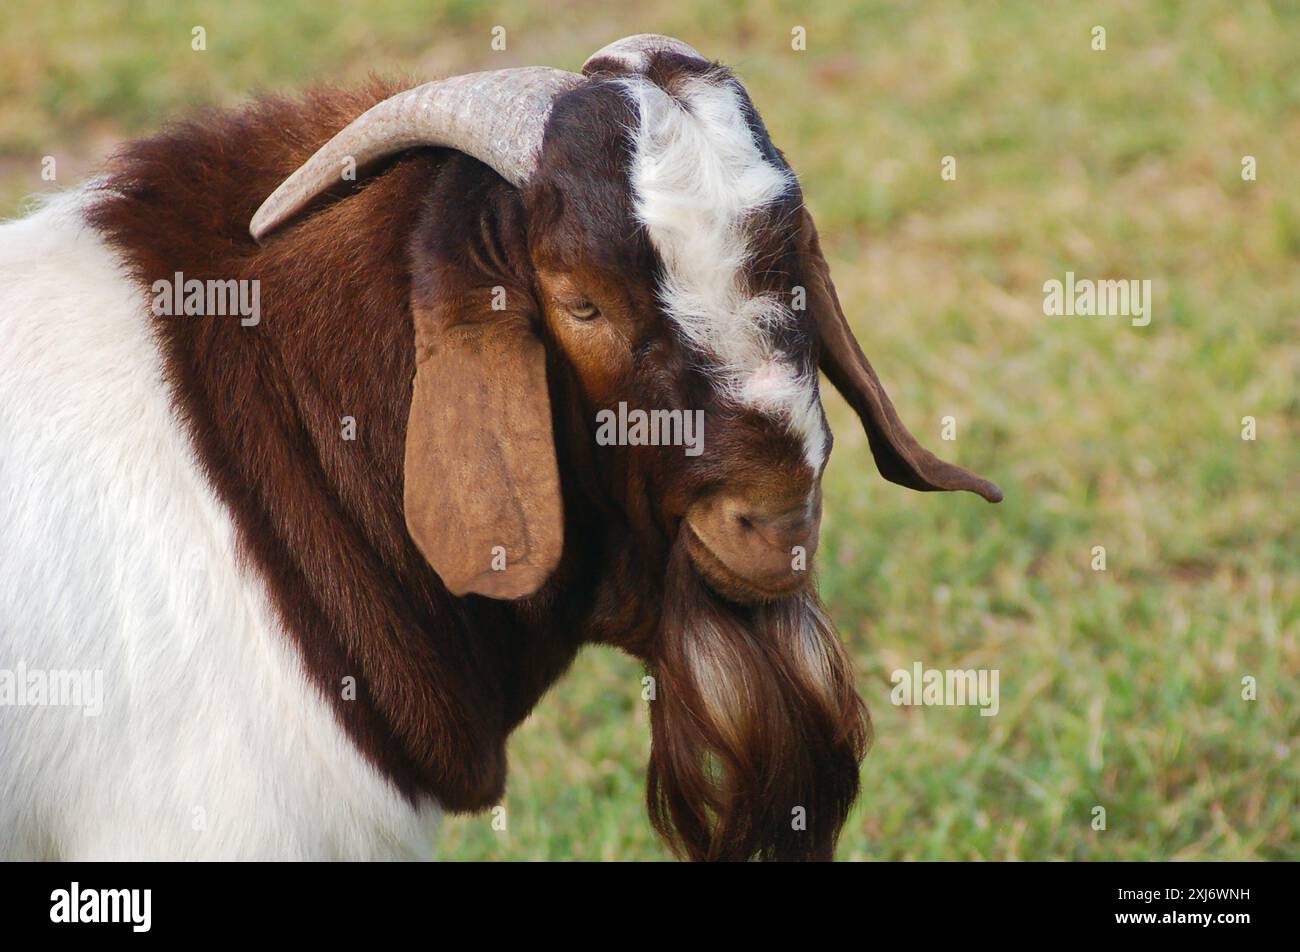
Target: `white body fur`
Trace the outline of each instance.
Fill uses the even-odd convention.
[[[264,585],[235,559],[235,524],[201,473],[169,400],[143,294],[128,278],[107,245],[80,217],[81,195],[73,192],[24,220],[0,225],[0,534],[0,669],[102,670],[102,714],[89,717],[76,707],[0,705],[0,859],[300,859],[417,857],[431,853],[438,809],[413,810],[351,744],[318,690],[309,683],[295,649],[269,605]]]

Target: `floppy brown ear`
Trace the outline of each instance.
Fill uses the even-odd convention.
[[[963,468],[941,460],[921,445],[903,424],[875,372],[857,342],[841,308],[811,215],[804,209],[801,230],[802,267],[808,286],[809,303],[820,340],[820,368],[862,420],[879,473],[890,481],[920,491],[971,491],[991,502],[1001,502],[1002,494],[996,485]]]
[[[405,445],[404,500],[407,529],[419,549],[453,595],[478,594],[500,599],[517,599],[537,592],[559,564],[563,542],[563,513],[547,383],[545,346],[535,332],[537,304],[527,287],[531,275],[517,195],[503,183],[482,187],[471,171],[467,183],[452,178],[463,169],[455,167],[443,172],[456,199],[481,204],[480,229],[450,229],[438,223],[447,219],[439,205],[431,206],[421,238],[414,243],[412,310],[415,327],[416,367]]]

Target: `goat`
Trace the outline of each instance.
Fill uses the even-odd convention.
[[[994,485],[925,451],[903,425],[843,315],[798,182],[735,75],[676,39],[641,35],[606,46],[576,74],[538,67],[469,74],[408,89],[376,81],[358,91],[325,90],[181,123],[119,152],[99,179],[0,229],[0,649],[26,672],[103,674],[100,716],[49,699],[19,706],[12,691],[0,716],[0,855],[9,858],[383,858],[427,855],[442,811],[482,811],[504,796],[507,738],[588,642],[615,646],[642,660],[656,679],[647,801],[652,824],[683,858],[829,859],[856,792],[870,729],[846,656],[811,584],[831,437],[817,389],[819,367],[860,416],[881,475],[914,490],[968,490],[998,502]],[[620,406],[700,414],[704,450],[594,438],[599,416]],[[189,286],[254,281],[261,311],[255,321],[198,313],[160,317],[159,302],[190,300]]]

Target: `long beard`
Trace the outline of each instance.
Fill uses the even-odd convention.
[[[859,765],[870,741],[870,720],[853,686],[850,666],[832,626],[814,594],[802,594],[764,605],[741,607],[721,599],[702,581],[679,541],[669,562],[662,620],[655,647],[656,697],[651,706],[652,746],[647,795],[652,823],[678,853],[694,860],[828,860],[857,793]]]

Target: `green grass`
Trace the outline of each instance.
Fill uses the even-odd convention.
[[[826,400],[838,441],[829,472],[820,585],[855,662],[878,738],[862,769],[863,794],[841,840],[842,859],[1300,859],[1300,316],[1300,6],[1284,2],[815,4],[646,0],[630,18],[591,2],[532,8],[524,2],[340,6],[297,0],[265,8],[155,2],[61,6],[13,0],[0,25],[0,211],[15,213],[23,195],[41,190],[40,156],[58,156],[61,184],[74,184],[113,143],[205,103],[236,103],[255,89],[295,89],[312,80],[354,80],[372,69],[420,76],[528,62],[575,68],[589,51],[617,35],[648,30],[677,34],[737,68],[805,185],[848,312],[902,414],[924,443],[1000,482],[1008,499],[996,508],[971,497],[911,494],[877,477],[856,422],[836,395]],[[644,817],[643,774],[649,740],[638,665],[609,650],[591,648],[512,739],[507,832],[486,815],[450,819],[439,849],[448,859],[666,858]],[[1156,295],[1151,326],[1131,328],[1125,319],[1044,317],[1041,285],[1070,269],[1081,277],[1150,278]],[[917,660],[931,667],[988,667],[1001,671],[1001,713],[987,719],[972,708],[901,708],[889,704],[890,672]],[[507,26],[508,52],[489,51],[492,25]],[[207,26],[208,51],[189,50],[192,25]],[[1241,181],[1242,155],[1258,158],[1258,181]],[[940,181],[942,156],[958,157],[957,181]],[[807,52],[789,50],[792,26],[807,28]],[[1090,28],[1105,25],[1108,50],[1090,50]],[[938,439],[944,415],[958,419],[956,442]],[[1107,571],[1089,569],[1094,545],[1107,547]],[[1258,419],[1258,441],[1239,438],[1245,415]],[[1257,678],[1258,700],[1241,700],[1241,678]],[[1090,828],[1095,805],[1106,807],[1107,830]]]

